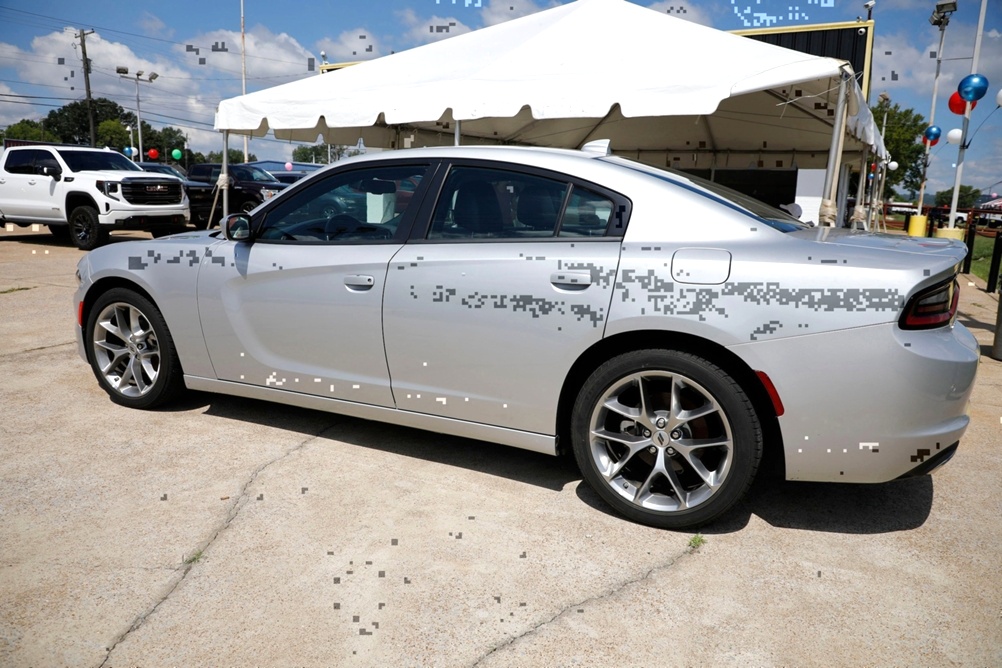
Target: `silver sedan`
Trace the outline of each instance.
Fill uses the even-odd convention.
[[[536,149],[458,147],[397,151],[347,160],[305,178],[252,213],[229,216],[221,230],[109,245],[81,258],[76,298],[78,349],[114,402],[143,410],[167,403],[187,388],[325,410],[549,453],[572,452],[586,481],[618,512],[638,522],[673,529],[696,527],[717,518],[743,497],[767,452],[782,462],[788,480],[875,483],[929,473],[952,457],[969,422],[966,411],[979,359],[975,338],[955,320],[958,270],[966,248],[958,242],[810,227],[769,206],[709,182],[600,153]]]

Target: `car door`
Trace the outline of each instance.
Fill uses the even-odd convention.
[[[255,236],[251,242],[225,242],[213,247],[199,274],[198,291],[199,313],[209,355],[218,379],[382,406],[393,405],[382,339],[382,297],[389,261],[402,245],[413,217],[411,207],[396,212],[396,183],[404,178],[423,179],[428,164],[388,164],[383,166],[343,170],[319,177],[274,202],[254,218]]]
[[[450,167],[422,238],[406,244],[392,260],[387,278],[384,312],[384,336],[395,401],[400,409],[546,434],[554,434],[556,406],[567,371],[582,352],[602,337],[613,291],[622,236],[629,211],[629,201],[617,194],[555,174],[496,164],[457,163]]]
[[[63,220],[61,203],[57,202],[55,195],[58,184],[54,177],[42,174],[40,169],[45,166],[58,168],[59,164],[53,155],[46,150],[38,149],[25,149],[14,151],[6,151],[4,158],[4,172],[0,179],[2,190],[2,214],[12,221],[25,220],[34,222],[59,221]]]

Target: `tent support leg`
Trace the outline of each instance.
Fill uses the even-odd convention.
[[[229,215],[228,170],[228,149],[229,131],[224,129],[223,138],[222,165],[218,183],[223,190],[223,202],[222,217],[224,218]]]
[[[837,218],[837,207],[835,203],[835,189],[836,175],[839,169],[847,108],[846,100],[847,96],[847,83],[851,76],[844,69],[840,69],[840,78],[835,116],[835,121],[829,153],[821,204],[819,214],[819,224],[825,226],[834,226]]]
[[[456,119],[454,130],[454,145],[458,147],[461,143],[461,121]]]

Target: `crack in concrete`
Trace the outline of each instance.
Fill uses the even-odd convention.
[[[0,358],[11,357],[17,355],[22,355],[26,353],[40,352],[62,347],[71,346],[76,346],[75,340],[70,342],[56,343],[44,346],[5,353],[0,353]]]
[[[204,555],[221,533],[227,529],[247,502],[249,489],[264,470],[294,454],[310,443],[315,441],[340,423],[336,422],[323,428],[273,459],[263,464],[253,471],[243,485],[230,507],[227,515],[206,541],[191,553]],[[167,589],[151,607],[136,618],[127,630],[120,634],[106,650],[106,655],[97,668],[104,668],[108,663],[114,650],[134,632],[141,628],[145,623],[184,581],[198,560],[180,564],[175,570],[177,575],[168,585]]]
[[[614,584],[604,592],[564,607],[551,617],[539,623],[527,630],[500,643],[489,650],[470,664],[470,668],[475,668],[495,653],[506,648],[527,637],[534,635],[540,630],[565,616],[572,610],[580,608],[590,603],[594,603],[614,596],[623,590],[630,586],[649,579],[653,574],[670,569],[682,558],[692,553],[695,549],[687,547],[667,562],[653,567],[647,571],[644,575],[624,580]]]

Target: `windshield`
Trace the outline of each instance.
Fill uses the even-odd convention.
[[[67,150],[58,150],[59,153],[71,171],[75,172],[86,171],[144,171],[123,155],[110,151],[97,150],[89,151]]]
[[[233,177],[240,181],[251,181],[273,183],[280,183],[272,174],[260,168],[244,165],[230,166],[230,172]]]
[[[172,166],[164,164],[159,164],[145,163],[140,166],[146,171],[171,175],[183,179],[187,178],[182,173]]]
[[[782,232],[789,232],[812,228],[813,224],[804,222],[783,211],[750,196],[717,183],[670,168],[658,168],[616,156],[611,156],[603,159],[652,176],[666,182],[695,190],[713,198],[730,207],[741,211]]]

